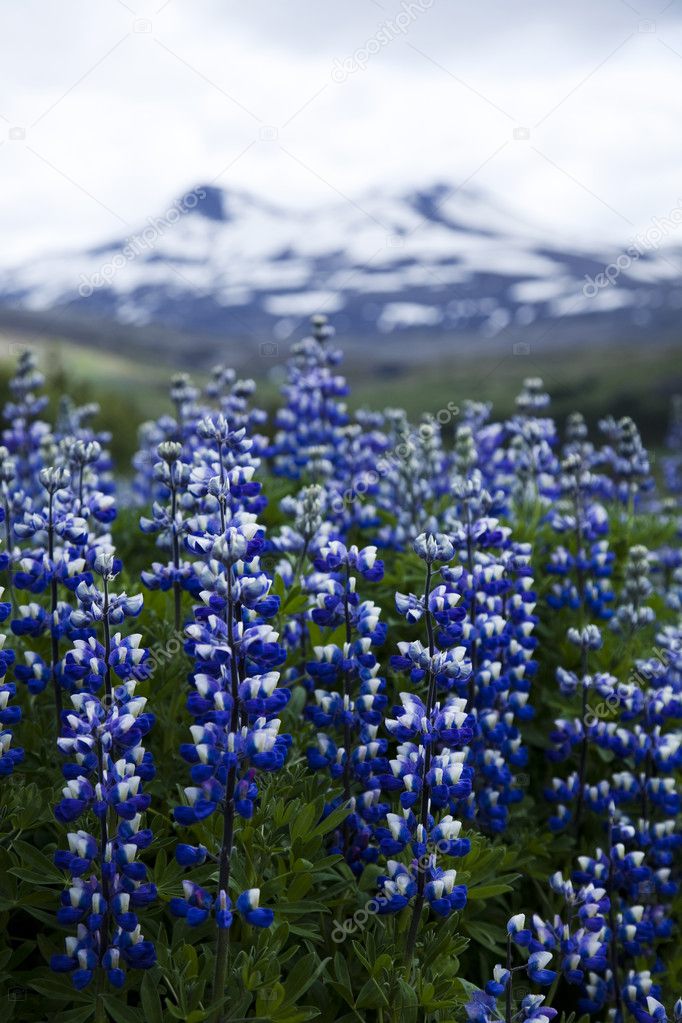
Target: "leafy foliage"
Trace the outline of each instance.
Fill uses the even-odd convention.
[[[251,492],[248,473],[238,482],[272,545],[261,552],[273,627],[280,637],[301,628],[277,667],[289,701],[277,713],[292,745],[281,770],[260,773],[252,812],[237,819],[229,852],[228,899],[258,890],[261,904],[275,910],[272,927],[253,926],[246,913],[233,914],[223,991],[216,991],[216,923],[210,916],[193,927],[170,910],[189,874],[175,856],[179,841],[210,852],[192,864],[191,882],[207,892],[219,889],[222,869],[210,851],[225,848],[224,810],[178,824],[176,808],[187,803],[187,699],[196,659],[185,644],[185,629],[204,593],[187,568],[180,587],[177,536],[195,535],[183,517],[155,508],[156,532],[167,532],[174,561],[157,569],[136,625],[146,655],[136,690],[156,717],[145,743],[158,771],[144,786],[151,799],[145,817],[154,841],[139,853],[158,898],[144,909],[144,934],[156,948],[156,961],[146,970],[130,970],[122,990],[106,984],[98,967],[95,982],[80,990],[49,965],[65,944],[54,914],[70,876],[53,858],[64,845],[64,829],[52,812],[63,796],[50,691],[18,687],[21,722],[11,724],[25,756],[2,780],[0,816],[0,975],[4,1020],[54,1023],[271,1020],[277,1023],[376,1021],[455,1023],[472,1017],[470,1006],[511,954],[510,920],[525,913],[547,922],[563,909],[550,875],[571,875],[577,857],[603,846],[616,785],[610,789],[608,813],[588,812],[576,827],[555,827],[547,794],[559,769],[551,759],[557,720],[577,711],[554,679],[577,659],[569,630],[585,626],[598,601],[556,599],[556,574],[549,571],[559,531],[551,509],[562,493],[561,440],[539,414],[545,403],[540,382],[528,382],[520,404],[525,416],[508,424],[499,448],[508,460],[480,482],[467,458],[490,441],[474,408],[456,435],[455,452],[397,415],[392,422],[409,431],[407,456],[391,460],[389,452],[406,439],[384,423],[381,444],[373,421],[354,433],[341,402],[345,386],[311,344],[298,352],[298,373],[323,374],[322,427],[308,416],[307,389],[290,386],[273,447],[264,441],[251,452],[267,502]],[[421,682],[435,685],[434,658],[462,642],[460,661],[475,667],[441,697],[462,699],[466,721],[483,718],[481,671],[505,650],[474,628],[480,606],[497,596],[483,570],[493,561],[501,568],[506,550],[533,580],[533,607],[520,626],[537,641],[528,715],[510,683],[498,704],[519,732],[462,738],[475,777],[471,799],[457,791],[447,804],[460,810],[468,851],[458,863],[457,883],[466,887],[466,904],[443,916],[418,899],[396,913],[376,910],[389,859],[377,838],[361,868],[348,854],[348,831],[358,827],[348,776],[310,770],[320,714],[314,715],[310,665],[325,665],[320,648],[342,650],[341,680],[349,703],[351,684],[367,666],[369,643],[348,654],[362,632],[353,568],[369,583],[385,632],[369,618],[376,659],[387,707],[398,708],[406,688],[424,697],[427,716],[435,712]],[[659,630],[671,628],[679,657],[679,528],[675,508],[647,495],[636,439],[628,433],[629,469],[621,450],[602,495],[613,565],[609,583],[634,629],[603,627],[599,669],[626,684],[636,664],[656,657]],[[153,545],[139,531],[140,508],[129,498],[110,524],[107,504],[93,482],[87,525],[100,515],[123,563],[117,590],[135,594],[153,559]],[[668,1009],[682,984],[682,953],[674,928],[628,952],[627,962],[638,976],[650,968],[653,947]],[[623,754],[595,734],[578,781],[589,787],[639,766],[631,750]],[[607,1017],[607,1003],[585,1015],[580,992],[563,971],[547,980],[545,1006],[558,1009],[564,1022]],[[287,533],[312,462],[325,495],[324,525],[299,526],[300,547]],[[249,389],[222,370],[214,381],[231,416],[254,434],[260,420],[245,407]],[[582,681],[585,706],[604,727],[633,720],[626,698],[608,702]],[[57,671],[52,635],[39,627],[12,638],[18,664],[27,651]],[[360,477],[388,457],[364,504],[338,485],[343,473]],[[659,573],[635,615],[630,604],[633,577],[649,570],[642,548],[662,553],[650,563]],[[423,672],[390,657],[415,641],[415,622],[427,624],[430,644],[421,649]],[[442,571],[434,605],[428,546],[441,544],[442,562],[452,562],[458,534],[461,573]],[[525,963],[507,981],[519,1006],[542,972]],[[30,447],[17,443],[33,493],[26,507],[11,509],[16,519],[41,501]],[[484,774],[511,737],[526,759],[509,757],[514,772]],[[153,459],[139,459],[136,484],[153,497]],[[197,400],[188,381],[174,382],[179,412]],[[394,854],[402,869],[412,869],[413,833]],[[482,528],[479,563],[472,557],[470,511]],[[360,713],[344,736],[358,746],[367,741]],[[158,426],[143,433],[142,454],[163,445]],[[46,582],[37,599],[48,610],[51,564],[39,557]],[[679,739],[680,715],[671,713],[662,726],[662,735]],[[679,922],[682,898],[675,884],[670,892],[669,917]],[[484,811],[491,790],[506,808],[504,818]],[[466,613],[445,622],[442,616],[462,598]],[[384,566],[378,572],[368,540],[378,540]],[[99,820],[91,807],[84,822],[94,834]],[[48,518],[34,526],[37,536],[54,526]],[[57,463],[68,435],[50,451]],[[500,499],[494,490],[501,478],[507,488]],[[81,610],[90,598],[76,590]]]

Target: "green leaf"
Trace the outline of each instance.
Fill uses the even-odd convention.
[[[337,951],[334,958],[334,969],[337,980],[344,984],[347,990],[352,994],[352,988],[350,975],[346,961],[341,952]]]
[[[464,920],[462,926],[475,941],[499,955],[504,955],[504,948],[502,944],[504,937],[504,932],[501,928],[491,925],[469,920]]]
[[[73,1003],[78,1002],[91,1001],[91,994],[86,995],[82,992],[75,992],[71,986],[66,984],[64,980],[56,977],[52,978],[47,974],[44,978],[29,981],[30,987],[39,993],[51,999],[56,999]]]
[[[321,837],[333,831],[348,817],[350,810],[349,806],[343,805],[332,812],[310,832],[309,837]]]
[[[489,885],[480,885],[468,888],[467,897],[468,901],[486,899],[498,895],[506,893],[513,890],[511,885],[504,884],[493,884]]]
[[[42,884],[48,883],[48,879],[64,883],[64,873],[55,866],[53,860],[37,849],[26,842],[16,839],[12,847],[20,862],[26,867],[33,868],[36,873],[42,877]]]
[[[161,1000],[158,992],[157,979],[152,977],[151,973],[146,971],[142,981],[140,992],[142,1007],[144,1012],[146,1023],[163,1023],[163,1012]]]
[[[276,915],[295,916],[304,916],[313,913],[331,913],[330,907],[324,903],[314,900],[302,900],[295,902],[290,902],[276,903]]]
[[[94,1017],[94,1006],[85,1006],[85,1007],[58,1014],[56,1018],[56,1023],[86,1023]]]
[[[108,1013],[116,1023],[139,1023],[143,1018],[139,1012],[124,1004],[112,995],[103,995],[102,998]]]
[[[64,882],[63,874],[49,876],[38,870],[31,868],[14,867],[9,869],[8,873],[16,877],[33,885],[44,886],[53,886],[58,883],[63,886]]]
[[[307,804],[294,820],[291,822],[290,829],[291,840],[292,846],[299,839],[309,839],[315,822],[319,815],[319,810],[317,804]]]
[[[377,982],[371,977],[365,984],[360,991],[357,998],[356,1004],[358,1008],[383,1008],[388,1007],[388,1002]]]
[[[286,995],[286,1006],[293,1006],[317,979],[331,960],[329,957],[320,962],[315,954],[311,953],[299,960],[287,977],[284,983]]]
[[[182,954],[187,964],[186,975],[189,978],[195,978],[199,975],[198,958],[197,953],[193,945],[185,944],[182,949]]]

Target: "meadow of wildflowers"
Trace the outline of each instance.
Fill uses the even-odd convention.
[[[63,400],[53,415],[35,358],[24,351],[11,382],[0,445],[0,898],[3,1019],[39,1023],[225,1021],[537,1021],[682,1022],[680,779],[682,775],[682,407],[675,403],[666,453],[655,472],[634,421],[607,417],[590,429],[579,412],[558,423],[541,379],[526,379],[508,420],[477,400],[430,410],[415,424],[399,409],[351,411],[331,325],[318,316],[308,337],[293,345],[279,408],[270,418],[259,408],[257,386],[219,365],[201,387],[183,373],[172,378],[167,414],[141,425],[133,466],[113,466],[96,407]]]

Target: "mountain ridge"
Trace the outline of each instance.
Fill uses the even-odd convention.
[[[48,256],[0,272],[0,305],[21,310],[73,312],[118,323],[220,335],[255,333],[286,340],[308,314],[325,311],[345,334],[388,336],[418,329],[425,337],[445,331],[491,337],[534,324],[587,315],[613,327],[620,324],[654,329],[669,324],[682,306],[682,288],[678,272],[662,252],[643,253],[604,284],[594,284],[613,258],[593,248],[556,239],[540,226],[526,224],[478,189],[454,189],[443,181],[407,191],[374,190],[354,200],[342,200],[304,210],[286,208],[249,192],[202,184],[184,194],[133,233],[79,251]]]

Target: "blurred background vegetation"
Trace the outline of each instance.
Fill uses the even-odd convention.
[[[435,353],[424,344],[424,360],[392,361],[379,344],[364,350],[351,343],[341,369],[348,379],[351,390],[348,401],[351,408],[401,406],[414,418],[471,399],[494,402],[495,418],[505,418],[514,410],[514,399],[525,376],[542,376],[552,397],[552,414],[561,425],[569,413],[579,408],[592,427],[606,414],[633,416],[654,456],[663,444],[669,422],[671,398],[682,391],[682,360],[679,345],[669,341],[659,344],[600,345],[596,347],[563,345],[519,354],[506,350]],[[124,474],[137,445],[138,424],[171,409],[167,395],[172,372],[189,368],[169,358],[133,357],[128,349],[124,352],[88,347],[66,339],[32,338],[6,333],[0,346],[0,400],[7,400],[8,382],[22,347],[36,351],[54,407],[63,393],[69,393],[77,403],[96,401],[101,405],[100,425],[113,433],[112,449],[118,471]],[[276,356],[239,358],[238,374],[257,378],[259,404],[271,413],[276,406],[292,341],[278,344]],[[215,361],[231,364],[229,347],[222,356],[217,346]],[[208,377],[203,369],[192,375],[199,385]],[[344,337],[335,339],[343,348]]]

